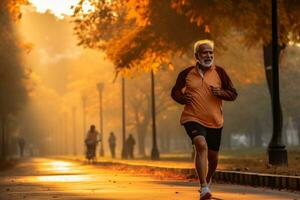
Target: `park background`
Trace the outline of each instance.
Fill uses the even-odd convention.
[[[265,161],[267,148],[272,135],[272,114],[271,99],[265,74],[266,64],[266,51],[263,47],[269,46],[271,36],[270,15],[264,12],[271,7],[263,0],[256,4],[242,3],[238,6],[227,1],[223,4],[212,1],[199,5],[193,1],[141,1],[135,0],[121,1],[89,1],[91,3],[75,4],[79,1],[62,1],[43,3],[32,0],[28,2],[4,0],[11,6],[9,10],[1,10],[1,99],[2,134],[1,145],[10,157],[18,155],[17,141],[21,137],[26,139],[26,155],[42,156],[51,155],[83,155],[84,151],[83,141],[90,124],[95,124],[99,131],[99,94],[97,83],[103,83],[103,143],[105,156],[109,156],[108,141],[109,132],[113,131],[117,137],[117,157],[121,157],[122,145],[122,87],[121,78],[125,77],[126,134],[132,133],[137,141],[135,152],[138,158],[150,158],[152,146],[151,89],[151,71],[155,76],[155,86],[157,145],[162,157],[188,157],[192,150],[191,142],[178,122],[183,107],[175,103],[169,94],[179,72],[194,63],[193,44],[197,40],[209,37],[215,41],[215,63],[224,67],[231,78],[239,94],[236,102],[224,102],[225,122],[222,141],[222,151],[229,155],[244,156],[236,152],[248,153],[262,158],[262,166],[266,166]],[[285,3],[281,0],[279,5],[280,37],[280,94],[283,119],[282,133],[284,144],[295,162],[299,160],[300,126],[299,97],[300,93],[300,73],[299,16],[297,12],[300,6],[296,1]],[[1,147],[2,156],[4,151]]]

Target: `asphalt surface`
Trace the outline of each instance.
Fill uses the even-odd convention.
[[[147,172],[142,170],[122,169],[116,169],[112,167],[88,165],[78,162],[74,162],[56,159],[36,158],[22,160],[18,165],[11,169],[0,172],[0,200],[19,200],[23,199],[38,200],[54,199],[65,200],[148,200],[199,200],[198,183],[178,178],[164,178],[164,175],[156,176]],[[270,200],[300,200],[300,194],[283,191],[272,190],[234,185],[227,185],[213,184],[211,188],[213,192],[213,199],[218,200],[251,200],[255,199]]]

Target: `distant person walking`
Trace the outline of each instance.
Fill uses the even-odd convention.
[[[24,155],[24,151],[26,143],[24,138],[20,137],[18,140],[18,142],[20,153],[20,157],[23,157]]]
[[[127,148],[128,154],[128,158],[134,159],[134,147],[136,143],[134,138],[131,133],[130,135],[129,133],[129,135],[126,141]]]
[[[115,154],[116,142],[116,138],[113,132],[111,132],[108,140],[111,154],[112,158],[115,158]]]
[[[229,77],[223,68],[213,64],[214,58],[214,45],[212,41],[208,40],[202,40],[195,43],[194,47],[194,51],[196,62],[195,66],[189,67],[179,73],[175,85],[172,89],[171,95],[174,100],[184,106],[180,121],[184,127],[194,146],[196,154],[195,157],[195,166],[200,182],[200,200],[210,199],[212,195],[209,188],[212,176],[217,168],[218,159],[218,155],[220,144],[223,125],[223,119],[222,100],[233,101],[237,98],[237,93]],[[207,161],[208,163],[208,172],[207,169]]]
[[[86,158],[90,161],[94,161],[94,160],[96,156],[96,148],[99,141],[99,134],[97,130],[96,129],[95,125],[91,125],[90,128],[90,129],[87,134],[85,140],[86,148],[87,146],[86,153]]]

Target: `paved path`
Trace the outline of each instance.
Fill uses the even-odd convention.
[[[25,199],[34,200],[58,199],[65,200],[143,200],[198,200],[197,183],[180,180],[169,179],[148,175],[142,171],[131,171],[91,165],[83,165],[79,163],[60,160],[37,158],[33,159],[24,160],[13,169],[0,172],[0,200],[21,200]],[[294,200],[300,200],[300,194],[256,188],[232,185],[213,185],[212,189],[215,200],[251,200],[255,199],[272,200],[283,200],[287,199]]]

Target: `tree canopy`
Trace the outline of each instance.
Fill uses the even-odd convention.
[[[118,69],[132,68],[134,66],[145,68],[152,68],[156,69],[163,63],[170,63],[171,57],[175,55],[182,54],[192,49],[191,44],[198,39],[207,35],[205,26],[194,26],[187,17],[177,14],[175,10],[171,8],[171,1],[163,1],[159,3],[152,1],[145,1],[129,0],[125,1],[119,0],[114,0],[110,2],[104,0],[102,1],[89,1],[96,8],[91,12],[85,15],[82,1],[74,10],[75,33],[79,36],[80,44],[86,47],[102,49],[106,51],[108,58],[112,60]],[[105,17],[102,16],[98,13],[103,13]],[[80,33],[81,29],[85,32]]]
[[[220,22],[224,23],[228,27],[234,27],[245,35],[245,41],[247,45],[251,45],[261,43],[265,44],[270,43],[271,39],[271,1],[267,0],[260,0],[256,1],[246,0],[232,0],[220,1],[212,0],[208,1],[196,0],[173,0],[173,6],[177,11],[186,15],[191,19],[208,24],[212,31],[212,34],[219,32],[216,25]],[[286,44],[291,41],[296,42],[300,42],[300,17],[298,13],[300,9],[300,2],[296,0],[278,0],[278,7],[280,42]],[[226,33],[226,29],[221,29],[223,34]]]
[[[21,3],[26,3],[23,0],[19,1],[5,0],[0,2],[0,20],[1,24],[0,31],[0,93],[0,113],[3,117],[9,114],[15,114],[22,107],[27,96],[27,92],[25,84],[26,75],[24,69],[20,60],[21,49],[16,36],[13,25],[13,21],[19,18],[20,14],[19,10]]]
[[[219,1],[212,0],[208,1],[196,0],[167,0],[159,2],[152,0],[114,0],[110,1],[82,0],[74,9],[74,13],[75,31],[80,40],[79,44],[87,47],[105,50],[109,59],[115,63],[117,69],[121,69],[132,68],[132,66],[157,68],[163,63],[170,63],[171,58],[177,55],[181,55],[188,52],[192,49],[191,46],[196,40],[203,38],[212,38],[218,46],[223,47],[223,40],[226,35],[234,29],[242,33],[244,37],[244,41],[247,46],[252,46],[258,44],[266,44],[270,43],[271,37],[271,2],[266,0],[252,1],[231,0]],[[297,14],[300,9],[300,2],[296,0],[279,0],[279,18],[280,40],[282,44],[287,44],[291,41],[296,42],[300,41],[300,16]],[[88,2],[95,7],[91,12],[84,12],[84,3]]]

